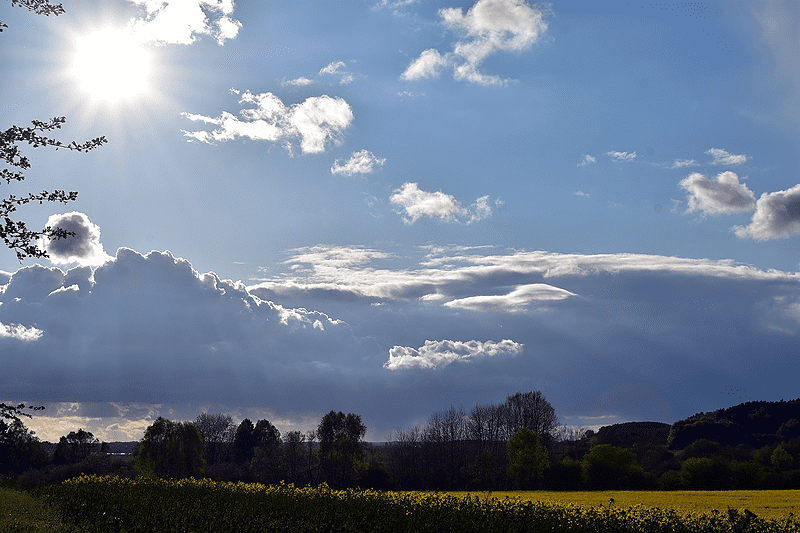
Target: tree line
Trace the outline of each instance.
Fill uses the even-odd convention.
[[[25,427],[18,411],[0,405],[0,477],[11,476],[26,486],[55,482],[83,473],[116,474],[125,476],[208,477],[216,480],[273,483],[285,481],[301,485],[317,485],[323,482],[336,488],[353,487],[404,490],[472,490],[531,489],[576,490],[643,489],[656,490],[795,489],[800,488],[800,424],[795,417],[800,400],[789,402],[753,402],[715,413],[697,415],[670,425],[656,422],[633,422],[602,427],[597,431],[570,431],[559,425],[554,409],[539,391],[511,394],[500,404],[477,405],[468,411],[454,406],[432,413],[425,424],[394,431],[387,443],[364,443],[366,427],[358,414],[331,411],[322,417],[315,431],[282,433],[268,420],[234,422],[230,415],[202,413],[190,422],[175,422],[160,417],[147,429],[133,457],[111,456],[107,445],[82,428],[61,438],[50,457],[34,434]],[[726,433],[728,440],[713,440],[721,426],[740,428]],[[747,434],[747,424],[763,433]]]

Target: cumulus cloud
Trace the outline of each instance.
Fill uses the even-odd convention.
[[[482,342],[473,340],[464,342],[447,340],[437,341],[426,340],[424,345],[418,349],[402,346],[395,346],[389,350],[389,359],[383,366],[390,370],[397,370],[416,367],[427,369],[434,369],[447,366],[455,362],[466,362],[479,358],[501,355],[515,355],[521,353],[523,349],[523,345],[507,339],[498,343],[493,341]]]
[[[619,161],[628,162],[633,161],[636,157],[636,152],[629,153],[627,152],[614,151],[610,151],[606,153],[615,160]]]
[[[502,84],[508,81],[496,76],[484,75],[479,69],[482,62],[488,57],[500,51],[521,52],[528,49],[542,38],[548,27],[545,17],[548,13],[540,7],[529,4],[523,0],[479,0],[464,13],[461,8],[447,8],[439,10],[439,16],[444,27],[460,35],[460,40],[454,42],[452,51],[443,55],[435,49],[426,50],[408,66],[401,76],[402,80],[411,81],[438,76],[444,66],[452,66],[455,80],[463,80],[484,85],[493,85]]]
[[[354,174],[366,174],[373,173],[377,167],[381,167],[385,163],[386,159],[377,157],[368,150],[362,150],[357,152],[353,152],[350,158],[344,164],[340,164],[337,158],[331,168],[331,174],[341,174],[351,176]]]
[[[404,214],[403,221],[407,224],[412,224],[422,217],[437,218],[446,222],[455,222],[468,224],[485,219],[491,216],[492,210],[488,195],[479,198],[470,207],[463,207],[453,196],[440,192],[428,192],[420,190],[416,183],[405,183],[401,188],[396,190],[390,198],[391,203],[398,205]],[[494,203],[499,205],[499,200]]]
[[[185,112],[181,115],[190,120],[214,124],[219,127],[211,132],[203,131],[190,132],[182,130],[186,137],[210,144],[232,140],[238,137],[275,142],[284,141],[291,154],[293,149],[292,141],[299,136],[301,152],[306,153],[315,153],[324,152],[326,145],[331,141],[338,142],[340,133],[349,126],[354,117],[350,105],[340,97],[323,96],[307,98],[304,102],[287,107],[279,98],[270,92],[253,94],[248,90],[241,95],[239,104],[250,104],[256,106],[240,110],[241,119],[228,112],[223,112],[218,118]]]
[[[520,286],[508,294],[502,295],[485,295],[454,299],[443,304],[447,307],[465,309],[474,311],[485,312],[518,313],[527,311],[533,306],[548,302],[563,300],[576,295],[568,291],[548,284],[537,283]]]
[[[576,191],[572,194],[574,195],[588,198],[590,196],[589,194],[579,190],[580,191]]]
[[[276,406],[289,413],[302,400],[281,383],[306,384],[298,390],[312,388],[336,398],[361,371],[340,375],[348,358],[372,356],[379,369],[386,350],[370,340],[355,337],[348,325],[321,312],[283,306],[251,295],[242,283],[221,279],[213,273],[198,274],[191,264],[168,253],[153,252],[143,255],[122,247],[114,259],[94,269],[83,267],[66,272],[36,265],[18,270],[0,292],[0,323],[4,324],[0,337],[7,396],[54,401],[92,399],[96,401],[159,403],[166,401],[190,404],[215,403]]]
[[[217,40],[218,44],[223,45],[225,40],[235,38],[242,25],[241,22],[230,17],[234,8],[234,0],[129,0],[139,7],[140,14],[129,22],[129,26],[135,37],[143,42],[159,44],[191,44],[199,35],[208,35]]]
[[[711,164],[716,165],[725,165],[727,166],[743,164],[748,158],[744,155],[737,155],[731,154],[722,149],[711,148],[704,153],[711,155],[713,159]]]
[[[709,179],[701,173],[692,173],[678,184],[688,193],[688,212],[700,211],[711,214],[721,214],[734,213],[752,210],[755,205],[755,195],[745,184],[739,182],[738,176],[734,172],[727,171],[719,174],[716,179]]]
[[[582,157],[582,161],[577,165],[578,167],[585,166],[589,164],[594,163],[596,162],[596,158],[590,155],[588,155],[584,154]]]
[[[63,214],[51,215],[45,226],[53,228],[60,228],[68,232],[74,232],[75,236],[68,236],[62,239],[44,239],[41,244],[43,249],[48,253],[51,262],[64,265],[73,263],[77,263],[82,266],[96,266],[112,259],[104,250],[100,240],[100,228],[91,222],[85,214],[78,212],[72,212]]]
[[[756,203],[756,209],[751,222],[748,226],[736,226],[732,229],[739,238],[751,238],[757,240],[768,240],[780,238],[787,238],[794,235],[800,234],[800,183],[786,190],[769,193],[763,193]]]

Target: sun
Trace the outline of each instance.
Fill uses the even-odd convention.
[[[128,99],[145,94],[149,90],[150,56],[147,50],[126,30],[107,28],[78,38],[72,73],[77,78],[83,89],[95,98],[113,103],[123,99]]]

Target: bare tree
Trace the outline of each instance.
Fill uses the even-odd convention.
[[[469,412],[466,422],[467,435],[469,439],[476,441],[480,443],[494,442],[502,440],[504,423],[505,422],[504,407],[491,404],[477,405]]]
[[[195,418],[194,424],[202,436],[205,455],[208,464],[212,464],[224,460],[228,450],[229,444],[233,441],[236,431],[236,426],[233,421],[232,416],[219,413],[215,414],[202,413]]]
[[[505,405],[506,422],[505,433],[508,439],[522,428],[527,428],[541,437],[547,446],[558,423],[558,419],[552,406],[544,397],[540,390],[523,393],[518,393],[508,396]]]

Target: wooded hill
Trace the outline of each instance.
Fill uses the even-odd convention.
[[[706,413],[698,413],[686,419],[675,422],[671,427],[667,441],[669,449],[682,449],[701,438],[716,442],[723,446],[747,445],[757,448],[790,440],[800,436],[800,399],[776,402],[752,401]]]

